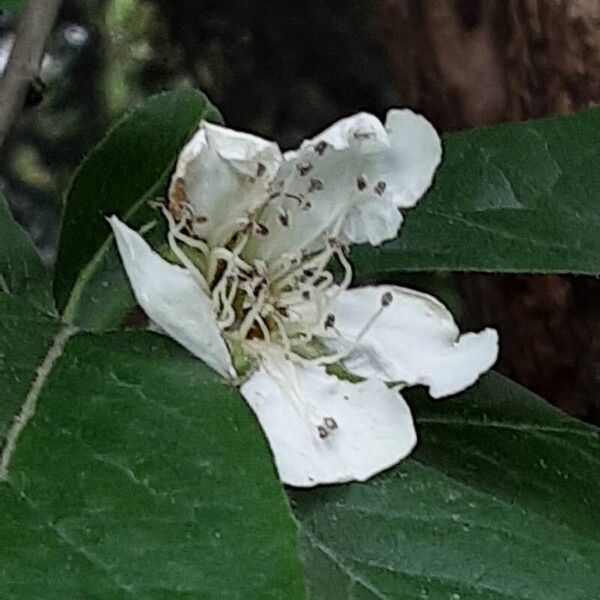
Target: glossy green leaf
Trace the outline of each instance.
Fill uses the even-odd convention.
[[[202,93],[192,90],[178,90],[155,96],[123,118],[83,162],[76,174],[66,198],[66,207],[59,244],[54,285],[58,307],[63,310],[75,285],[75,294],[82,294],[83,283],[77,287],[76,282],[83,268],[94,259],[110,233],[104,217],[111,214],[131,216],[136,210],[145,208],[144,201],[163,192],[166,181],[181,148],[201,119],[220,121],[220,114]],[[93,277],[89,271],[87,277]]]
[[[54,311],[49,274],[26,232],[15,222],[3,197],[0,194],[0,446],[3,445],[7,430],[15,414],[24,401],[36,375],[36,368],[44,356],[59,325],[51,315]]]
[[[49,274],[38,253],[26,232],[17,224],[11,214],[4,197],[0,193],[0,293],[9,294],[16,297],[27,298],[27,300],[41,309],[50,312],[54,311],[51,290],[51,282]]]
[[[472,271],[600,274],[600,110],[594,109],[577,115],[513,124],[447,135],[444,141],[444,158],[432,189],[415,209],[408,211],[400,237],[378,248],[364,247],[356,250],[354,258],[359,276],[383,276],[402,271]]]
[[[53,338],[59,328],[59,324],[54,319],[30,305],[22,299],[9,294],[0,294],[0,448],[3,445],[7,431],[15,415],[24,401],[36,377],[36,368],[40,365],[50,346]]]
[[[236,391],[195,359],[163,337],[147,333],[79,334],[64,328],[55,337],[51,349],[39,371],[35,410],[14,445],[7,478],[0,485],[0,597],[14,600],[84,598],[115,600],[122,599],[303,599],[304,587],[297,552],[295,530],[264,439],[252,415]]]
[[[420,439],[417,454],[397,467],[365,484],[332,487],[291,494],[300,526],[312,598],[327,600],[349,599],[510,600],[586,600],[600,597],[600,431],[569,419],[521,387],[497,375],[488,375],[479,385],[456,399],[434,404],[419,394],[414,403]]]

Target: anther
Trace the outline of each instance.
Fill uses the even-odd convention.
[[[315,147],[315,152],[321,156],[322,156],[329,144],[325,141],[320,141]]]
[[[320,191],[324,189],[324,186],[322,181],[318,179],[314,178],[311,178],[310,183],[308,190],[308,193],[311,193],[315,191]]]
[[[330,417],[325,417],[323,420],[324,425],[331,431],[338,429],[338,425],[334,418]]]
[[[255,233],[261,236],[266,236],[269,234],[269,230],[264,224],[260,223],[255,223],[254,225],[254,229]]]
[[[380,196],[382,196],[385,191],[386,187],[386,183],[383,181],[379,181],[376,185],[374,189],[375,193]]]
[[[289,218],[287,213],[285,212],[281,212],[278,218],[282,226],[287,227],[289,226]]]
[[[393,295],[389,290],[382,295],[381,300],[381,305],[382,307],[386,307],[390,305],[393,299]]]
[[[353,132],[353,137],[357,140],[363,140],[370,139],[374,137],[374,133],[372,132],[360,131],[357,131]]]
[[[305,176],[313,167],[312,163],[308,162],[304,162],[306,163],[302,163],[296,164],[296,168],[300,176]]]
[[[266,166],[262,163],[259,162],[257,165],[257,176],[260,177],[266,172]]]
[[[324,325],[325,329],[331,328],[334,326],[335,322],[335,315],[331,313],[329,313],[326,318]]]
[[[328,430],[325,426],[321,425],[320,424],[317,428],[318,434],[320,439],[324,439],[328,437],[330,432]]]
[[[367,182],[364,176],[360,175],[362,176],[357,177],[357,181],[356,179],[358,189],[359,191],[363,191],[366,187],[367,186]]]

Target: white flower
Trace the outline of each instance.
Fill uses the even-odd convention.
[[[225,377],[241,382],[241,392],[255,413],[269,441],[281,479],[295,487],[366,479],[393,465],[410,453],[417,439],[410,411],[398,390],[409,385],[425,384],[435,398],[455,393],[474,383],[497,359],[497,334],[493,329],[461,336],[448,310],[431,296],[394,286],[348,289],[353,275],[346,255],[349,242],[379,244],[396,236],[402,220],[401,209],[412,207],[428,188],[441,157],[440,140],[428,121],[408,110],[390,110],[385,126],[369,113],[343,119],[295,151],[282,154],[275,143],[204,122],[181,153],[169,191],[169,207],[162,207],[169,225],[168,241],[174,264],[160,257],[140,236],[114,217],[110,218],[121,256],[138,302],[157,326]],[[345,273],[338,283],[326,268],[335,257]]]

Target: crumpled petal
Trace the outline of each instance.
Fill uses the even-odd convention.
[[[324,246],[328,237],[338,236],[349,242],[377,245],[396,236],[402,220],[400,209],[413,206],[429,187],[441,158],[441,143],[436,131],[426,119],[407,109],[388,111],[385,127],[373,114],[361,113],[339,121],[312,140],[306,140],[298,151],[288,152],[273,185],[274,193],[280,194],[271,200],[259,218],[270,233],[264,240],[256,240],[247,248],[247,255],[272,261],[286,253],[296,253],[300,250],[313,251]]]
[[[353,350],[342,362],[350,371],[364,377],[377,377],[389,382],[404,382],[406,386],[421,384],[428,386],[432,397],[437,398],[457,393],[470,386],[496,362],[498,351],[498,333],[492,329],[485,329],[478,333],[468,333],[461,335],[449,311],[436,299],[426,294],[395,286],[370,286],[342,292],[332,300],[328,310],[335,316],[334,327],[339,336],[329,336],[322,341],[333,351]],[[382,305],[382,297],[388,292],[391,296],[391,303],[384,308],[360,340],[353,344],[361,330]]]
[[[119,220],[115,215],[108,219],[112,227],[121,257],[137,301],[151,320],[155,323],[167,334],[223,376],[234,377],[235,373],[228,350],[219,330],[209,299],[193,276],[188,270],[169,263],[155,253],[142,237]]]
[[[230,238],[232,234],[247,222],[248,215],[264,203],[268,195],[268,187],[279,167],[282,156],[277,144],[247,133],[240,132],[202,121],[198,131],[181,152],[169,190],[170,208],[176,215],[186,206],[190,206],[196,219],[193,227],[195,235],[208,241],[211,246],[224,245]]]
[[[241,393],[254,411],[269,441],[280,477],[284,483],[299,487],[310,487],[320,484],[340,483],[350,481],[363,481],[397,463],[411,452],[416,443],[416,434],[410,410],[401,395],[378,380],[368,380],[358,383],[351,383],[327,374],[322,367],[297,365],[285,359],[281,353],[279,357],[272,355],[263,359],[260,369],[241,387]],[[324,437],[319,437],[317,427],[324,419],[332,419],[336,426]]]

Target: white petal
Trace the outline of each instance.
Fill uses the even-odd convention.
[[[379,286],[353,289],[343,292],[332,301],[329,310],[335,317],[335,327],[344,339],[328,338],[324,341],[330,349],[338,351],[350,347],[368,320],[380,309],[383,293],[391,293],[392,301],[380,314],[344,361],[347,369],[364,377],[378,377],[388,381],[405,382],[407,386],[419,384],[428,386],[432,397],[437,398],[459,392],[472,384],[496,362],[498,351],[498,335],[494,329],[486,329],[478,333],[468,333],[461,335],[450,313],[441,303],[431,296],[408,289],[392,286]]]
[[[286,153],[284,162],[275,180],[274,189],[281,194],[268,204],[261,218],[270,233],[264,243],[251,246],[247,253],[272,261],[286,252],[294,252],[321,244],[332,235],[340,235],[349,242],[379,244],[396,236],[402,220],[397,210],[413,206],[429,186],[441,158],[441,143],[438,135],[426,119],[407,110],[390,110],[385,127],[372,115],[361,113],[340,121],[315,138],[304,142],[298,151]]]
[[[112,227],[123,263],[138,302],[151,320],[155,323],[167,334],[223,376],[235,376],[228,349],[221,335],[214,317],[210,300],[188,270],[169,263],[155,253],[142,237],[114,216],[108,219]]]
[[[189,204],[198,220],[194,228],[195,235],[207,239],[210,245],[223,245],[247,218],[247,216],[267,200],[268,186],[278,170],[282,157],[277,145],[259,137],[225,128],[203,121],[198,131],[181,152],[169,191],[169,197],[174,212]]]
[[[442,150],[441,141],[435,129],[427,119],[407,109],[392,109],[387,114],[385,126],[393,152],[388,155],[391,161],[387,170],[393,172],[392,191],[394,203],[399,207],[406,208],[414,206],[427,190],[432,183],[433,177],[442,157]]]
[[[257,416],[271,447],[281,480],[291,486],[310,487],[320,484],[339,483],[356,480],[363,481],[397,463],[411,452],[416,442],[416,434],[410,410],[402,397],[379,380],[368,380],[354,384],[329,375],[321,367],[296,365],[282,359],[264,362],[259,370],[241,387],[241,392]],[[331,430],[325,438],[319,437],[316,427],[324,418],[333,419],[337,428]]]

